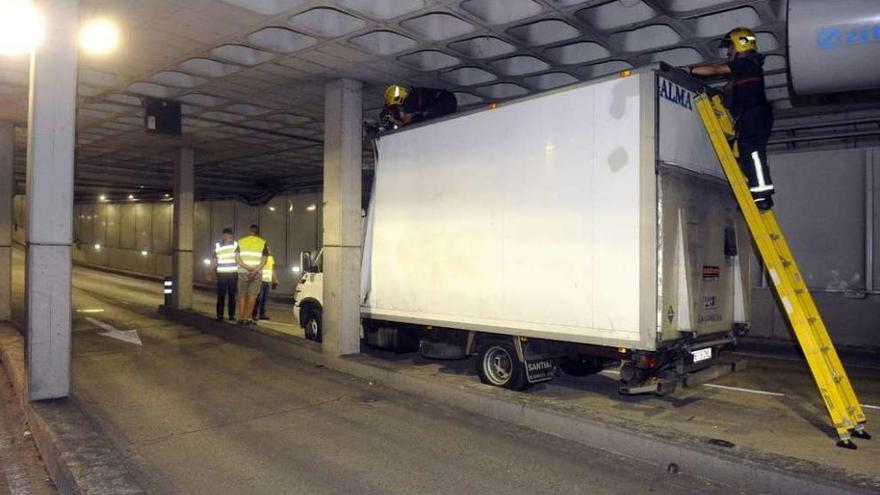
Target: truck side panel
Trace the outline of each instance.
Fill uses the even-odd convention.
[[[642,210],[654,212],[654,206],[642,207],[644,187],[654,188],[652,180],[644,181],[640,78],[655,76],[648,72],[574,87],[484,111],[384,136],[379,143],[370,245],[364,267],[369,273],[363,313],[376,318],[605,345],[634,346],[653,339],[656,325],[642,326],[644,289],[640,286]],[[648,314],[655,310],[655,300],[648,300]]]

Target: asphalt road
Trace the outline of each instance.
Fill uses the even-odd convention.
[[[558,493],[736,493],[728,488],[684,473],[668,474],[666,469],[525,429],[495,422],[445,405],[430,402],[259,348],[229,342],[158,317],[155,308],[162,301],[160,284],[78,268],[74,272],[74,387],[77,400],[108,435],[135,476],[152,493],[298,493],[417,494],[444,493],[526,494]],[[17,252],[14,276],[21,316],[22,258]],[[210,295],[197,295],[197,305],[210,304]]]

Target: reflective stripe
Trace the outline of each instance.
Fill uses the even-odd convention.
[[[776,188],[772,185],[767,185],[763,186],[751,188],[749,189],[753,193],[757,193],[761,192],[772,191]]]
[[[259,265],[262,259],[264,249],[266,248],[266,241],[258,236],[249,235],[242,238],[238,241],[239,256],[245,265],[253,267]]]
[[[219,273],[233,273],[237,271],[237,265],[235,259],[235,250],[238,246],[237,242],[234,241],[230,244],[223,245],[219,242],[215,244],[215,255],[217,263],[216,270]]]
[[[269,255],[262,271],[262,281],[265,282],[271,283],[273,279],[274,256]]]
[[[774,186],[771,184],[766,184],[761,159],[758,151],[752,151],[751,156],[755,170],[756,177],[758,185],[749,189],[752,193],[763,192],[774,190]]]

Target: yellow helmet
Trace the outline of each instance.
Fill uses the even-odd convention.
[[[740,53],[757,50],[757,42],[755,33],[749,29],[744,27],[737,27],[728,32],[722,41],[722,46],[727,47],[732,46],[737,53]]]
[[[384,97],[386,106],[395,106],[403,104],[408,95],[408,90],[404,85],[392,84],[386,89]]]

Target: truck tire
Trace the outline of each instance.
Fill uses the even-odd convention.
[[[305,338],[316,342],[322,342],[322,329],[321,314],[319,310],[314,309],[309,310],[304,320],[305,322],[303,327]]]
[[[581,377],[591,375],[602,371],[603,367],[603,363],[601,359],[596,358],[589,356],[578,356],[571,358],[567,358],[559,360],[558,364],[561,370],[566,374],[570,376]]]
[[[527,379],[525,365],[518,360],[513,344],[509,342],[499,341],[484,343],[478,353],[476,366],[479,377],[482,383],[518,391],[525,390],[531,386]]]

